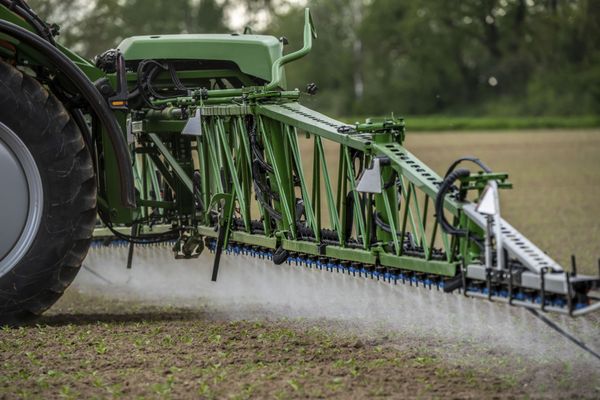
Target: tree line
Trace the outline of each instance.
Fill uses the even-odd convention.
[[[259,32],[288,37],[287,52],[302,45],[302,7],[310,6],[319,36],[310,55],[287,68],[289,86],[302,89],[309,83],[315,82],[320,90],[316,96],[306,96],[304,103],[337,116],[383,115],[392,112],[415,115],[420,114],[515,116],[600,114],[600,1],[593,0],[248,0],[96,0],[92,2],[77,0],[30,0],[30,4],[46,18],[63,26],[60,41],[89,57],[115,46],[125,37],[138,34],[229,32],[232,12],[243,12],[242,21],[258,24]]]

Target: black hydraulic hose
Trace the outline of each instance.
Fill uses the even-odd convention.
[[[273,173],[274,169],[264,160],[261,149],[258,142],[257,137],[255,130],[256,129],[253,125],[250,135],[250,141],[251,149],[253,157],[253,163],[258,164],[262,170],[267,171],[265,172]]]
[[[333,230],[329,229],[321,229],[321,243],[327,245],[339,245],[339,240],[337,232]],[[313,230],[304,224],[297,222],[296,225],[297,231],[301,239],[315,239],[315,236]],[[354,248],[358,249],[363,247],[359,240],[349,239],[345,245],[349,248]]]
[[[249,132],[251,149],[253,157],[253,163],[258,164],[265,172],[273,173],[274,169],[264,160],[260,146],[258,142],[256,131],[256,125],[255,121],[250,122],[251,126]]]
[[[39,36],[54,46],[56,45],[54,38],[50,29],[46,23],[40,19],[38,15],[22,0],[0,0],[0,4],[4,6],[29,23],[35,30]]]
[[[106,101],[93,84],[77,65],[68,58],[50,43],[39,36],[19,26],[0,19],[0,31],[13,37],[47,57],[48,61],[70,80],[88,103],[105,128],[118,165],[121,196],[121,202],[123,206],[132,208],[136,206],[135,189],[129,149],[123,133]]]
[[[205,211],[206,208],[202,199],[201,192],[202,182],[202,178],[199,170],[195,170],[193,174],[193,180],[192,178],[193,186],[193,195],[196,209],[200,211]]]
[[[446,219],[444,215],[444,202],[446,194],[452,187],[455,181],[470,175],[470,171],[466,169],[457,169],[457,170],[450,172],[444,179],[439,189],[435,202],[435,211],[437,220],[444,232],[456,236],[466,236],[467,230],[458,229],[452,226]]]
[[[161,72],[160,69],[165,67],[160,64],[153,67],[149,71],[145,76],[144,82],[144,86],[152,96],[156,99],[166,99],[170,96],[165,96],[159,93],[155,90],[153,86],[153,82],[157,75]]]
[[[354,216],[352,212],[354,208],[355,199],[354,194],[351,190],[346,197],[346,202],[345,223],[344,242],[348,241],[351,236],[352,231],[353,227]]]
[[[154,64],[154,68],[150,71],[160,67],[164,68],[161,64],[153,60],[143,60],[138,64],[137,71],[137,86],[134,92],[137,91],[146,105],[152,109],[160,109],[160,107],[154,106],[148,97],[146,93],[147,85],[147,77],[144,71],[146,65],[150,64]]]
[[[392,187],[396,182],[397,177],[397,173],[394,169],[390,178],[387,182],[384,183],[383,188],[385,190],[386,190]]]
[[[101,212],[98,212],[100,218],[105,225],[111,232],[114,236],[121,240],[131,243],[136,244],[152,244],[165,242],[174,240],[179,237],[179,232],[183,229],[178,228],[165,232],[160,233],[146,234],[137,237],[121,233],[115,229],[111,221]]]
[[[259,152],[256,146],[252,145],[252,152],[254,157],[253,162],[255,164],[259,165],[261,169],[267,172],[272,173],[274,172],[273,168],[262,158],[261,157]]]
[[[188,89],[181,81],[177,75],[177,72],[173,63],[168,63],[168,68],[171,78],[172,81],[176,88],[181,91],[187,93]]]
[[[350,149],[350,161],[352,166],[356,165],[355,164],[355,160],[358,159],[359,161],[359,167],[354,171],[355,173],[355,179],[358,180],[361,175],[363,171],[363,161],[364,153],[359,150],[355,149]]]
[[[134,99],[139,96],[140,96],[140,90],[137,86],[135,89],[130,92],[129,91],[128,97],[128,101],[130,101]]]
[[[256,121],[250,117],[246,120],[249,127],[250,144],[253,157],[252,166],[252,177],[256,198],[267,213],[274,219],[279,221],[283,218],[282,214],[273,208],[270,204],[270,200],[280,201],[280,195],[274,192],[260,179],[268,172],[272,173],[274,170],[264,159],[260,150],[256,132]]]
[[[374,220],[375,225],[384,231],[388,233],[394,233],[392,230],[390,225],[384,222],[379,212],[375,212],[374,215],[373,222]],[[395,232],[396,236],[401,236],[401,232]]]
[[[469,161],[474,163],[480,167],[484,172],[489,173],[493,171],[482,161],[479,158],[471,156],[466,156],[458,159],[454,161],[448,169],[445,175],[446,178],[460,163],[461,163],[465,161]]]
[[[257,163],[253,162],[252,166],[252,170],[253,176],[257,176],[255,177],[254,182],[260,190],[260,192],[266,195],[270,198],[276,201],[280,201],[280,197],[278,193],[274,192],[264,183],[259,178],[264,175],[260,169],[258,168]]]
[[[263,196],[263,194],[261,190],[257,184],[255,180],[253,183],[256,194],[256,197],[260,204],[271,217],[277,220],[281,220],[282,218],[282,214],[275,210],[271,205],[266,202]]]
[[[156,109],[161,109],[152,104],[147,95],[146,91],[153,97],[157,99],[166,99],[171,97],[169,96],[164,96],[156,91],[153,86],[153,82],[160,71],[167,71],[170,75],[173,84],[178,91],[184,94],[188,94],[188,88],[184,86],[178,76],[175,67],[172,63],[163,64],[158,61],[151,59],[147,59],[140,62],[137,67],[137,85],[135,89],[136,95],[141,95],[145,103],[151,108]],[[147,65],[152,65],[152,68],[146,70]]]

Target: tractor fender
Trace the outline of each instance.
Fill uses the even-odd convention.
[[[76,64],[75,64],[58,49],[50,43],[39,36],[19,26],[4,20],[0,20],[0,32],[11,36],[34,49],[46,57],[49,63],[61,71],[74,85],[96,115],[106,131],[111,146],[115,154],[118,166],[121,197],[121,202],[125,207],[132,208],[136,207],[135,196],[135,191],[132,165],[128,146],[122,131],[106,101],[93,84]]]

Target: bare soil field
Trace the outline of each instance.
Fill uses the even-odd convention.
[[[139,307],[134,311],[121,312],[118,308],[131,309],[131,304],[99,303],[72,295],[40,322],[40,326],[2,332],[2,377],[0,383],[3,398],[92,398],[116,397],[181,398],[310,398],[427,397],[509,397],[524,393],[510,376],[488,374],[471,367],[458,367],[445,363],[425,350],[427,342],[412,340],[394,345],[384,337],[369,339],[329,332],[326,324],[303,324],[297,321],[230,321],[214,312],[208,313],[186,309]]]
[[[209,253],[199,260],[171,267],[169,249],[138,250],[132,271],[126,271],[123,262],[127,249],[115,249],[104,266],[97,261],[110,250],[92,250],[87,266],[63,298],[33,326],[0,330],[0,398],[352,398],[600,398],[600,363],[584,353],[523,310],[418,288],[394,286],[373,281],[360,282],[349,276],[311,271],[298,267],[274,268],[242,257],[236,266],[228,255],[217,286],[209,284]],[[509,172],[516,189],[502,194],[504,217],[564,264],[573,250],[580,256],[580,269],[594,273],[600,250],[600,131],[538,131],[534,132],[409,134],[406,146],[441,174],[456,157],[468,154],[478,155],[496,170]],[[580,319],[556,318],[552,319],[583,339],[592,347],[600,351],[600,317]]]

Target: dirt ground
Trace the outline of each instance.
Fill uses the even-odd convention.
[[[131,304],[103,304],[71,294],[34,327],[3,331],[1,335],[2,367],[0,390],[3,398],[102,398],[106,397],[193,398],[363,398],[375,397],[410,398],[450,397],[454,398],[511,397],[526,393],[511,376],[494,376],[481,371],[449,365],[426,352],[427,343],[412,341],[394,345],[384,337],[371,339],[329,332],[326,325],[317,323],[306,324],[299,321],[231,321],[218,315],[185,309],[162,309],[143,306],[134,311],[120,312],[118,308],[131,309]]]
[[[415,337],[382,331],[367,334],[348,329],[336,322],[262,317],[243,320],[233,319],[217,310],[151,306],[82,295],[72,290],[36,325],[17,329],[3,329],[0,333],[0,398],[78,399],[83,398],[204,398],[208,399],[289,398],[359,399],[370,398],[457,398],[599,398],[600,381],[571,380],[574,368],[571,364],[548,366],[501,350],[482,353],[476,345],[456,342],[455,355],[465,351],[464,358],[448,358],[444,353],[449,344],[427,337]]]
[[[76,284],[36,325],[14,329],[0,329],[0,398],[175,398],[486,398],[600,398],[600,363],[576,358],[546,362],[522,352],[481,344],[481,337],[459,339],[396,331],[389,328],[368,330],[327,319],[291,318],[262,311],[243,317],[232,317],[232,308],[191,306],[180,303],[158,306],[149,303],[87,293],[84,287]],[[477,154],[495,169],[510,172],[516,190],[506,195],[505,217],[540,245],[548,248],[563,262],[573,248],[582,254],[582,268],[595,272],[595,258],[600,254],[600,131],[431,134],[410,134],[406,147],[440,172],[458,155]],[[592,334],[600,332],[600,319],[595,318],[588,324]],[[414,308],[416,314],[426,311]]]

